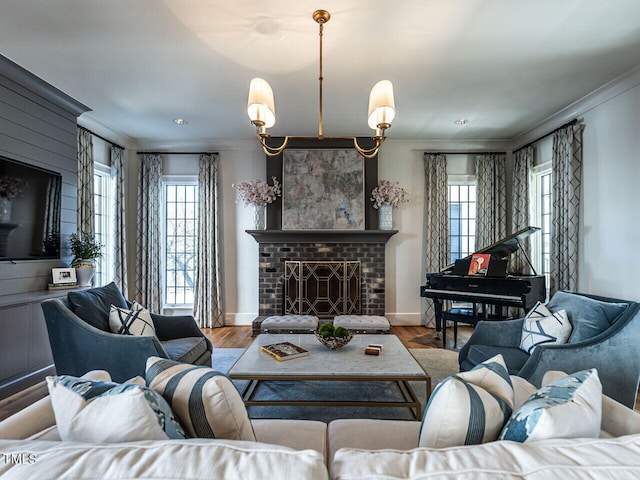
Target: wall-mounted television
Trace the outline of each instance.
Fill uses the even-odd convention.
[[[60,221],[62,176],[58,173],[0,156],[0,261],[52,258],[60,258]]]

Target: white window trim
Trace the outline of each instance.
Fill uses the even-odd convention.
[[[540,202],[541,188],[540,184],[542,176],[548,173],[552,173],[551,170],[552,166],[551,161],[547,161],[532,168],[532,178],[530,206],[530,214],[533,221],[534,225],[541,226],[541,217],[542,215]],[[544,269],[543,262],[541,255],[542,249],[542,242],[543,238],[541,234],[531,235],[531,240],[532,262],[537,273],[542,274]]]
[[[166,249],[165,208],[166,201],[164,194],[166,185],[176,185],[193,184],[198,185],[198,175],[163,175],[161,179],[161,190],[160,213],[162,221],[160,225],[162,242],[161,243],[161,274],[162,310],[164,314],[181,314],[189,312],[193,310],[193,305],[185,304],[172,304],[166,302],[166,280],[165,276],[166,270]]]
[[[113,229],[112,222],[113,216],[112,205],[113,199],[112,184],[111,180],[112,174],[112,169],[110,166],[95,162],[94,163],[94,174],[104,178],[105,176],[108,183],[108,187],[106,190],[106,196],[105,210],[103,217],[107,225],[103,224],[101,230],[106,231],[105,240],[106,241],[102,259],[103,265],[102,274],[106,274],[107,280],[106,284],[112,276],[112,254],[111,250],[112,246],[112,241]]]

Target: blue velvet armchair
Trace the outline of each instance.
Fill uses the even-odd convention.
[[[616,306],[615,315],[611,315],[610,323],[604,330],[589,338],[570,338],[569,343],[556,345],[540,345],[530,355],[519,348],[521,342],[523,319],[495,322],[479,321],[469,340],[459,352],[460,371],[468,371],[479,363],[499,353],[503,355],[510,374],[522,377],[539,387],[544,373],[550,370],[559,370],[571,373],[589,368],[597,368],[603,387],[603,393],[629,407],[634,409],[640,378],[640,303],[584,294],[569,294],[578,299],[583,298],[595,300],[606,308]],[[574,328],[573,336],[584,325],[579,323],[585,321],[578,309],[568,313]]]
[[[107,286],[95,288],[80,292],[70,292],[66,298],[46,300],[42,304],[55,366],[58,374],[81,375],[91,370],[99,369],[108,371],[114,381],[122,382],[138,375],[144,376],[147,357],[156,356],[192,364],[211,366],[211,355],[212,347],[210,341],[203,335],[192,316],[167,316],[151,314],[156,332],[156,336],[136,336],[111,333],[108,324],[109,309],[112,304],[124,308],[131,305],[112,282]]]

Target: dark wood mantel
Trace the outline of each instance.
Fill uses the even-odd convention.
[[[270,229],[266,230],[245,230],[259,243],[387,243],[391,236],[397,233],[397,230],[281,230]]]

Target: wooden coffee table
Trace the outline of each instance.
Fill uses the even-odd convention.
[[[421,419],[421,403],[408,382],[412,381],[426,381],[427,401],[431,390],[431,377],[424,370],[398,338],[394,335],[355,335],[349,344],[337,350],[331,350],[318,342],[313,334],[263,334],[258,336],[228,372],[229,377],[235,380],[250,380],[241,393],[246,406],[268,405],[285,406],[355,406],[411,408],[415,418]],[[404,397],[404,401],[369,401],[362,399],[347,401],[307,400],[258,400],[254,398],[255,389],[259,382],[269,380],[312,381],[316,380],[373,382],[392,381],[397,383]],[[259,346],[288,341],[309,350],[309,355],[284,361],[278,361],[260,350]],[[371,343],[382,344],[383,348],[380,356],[364,355],[364,348]]]

